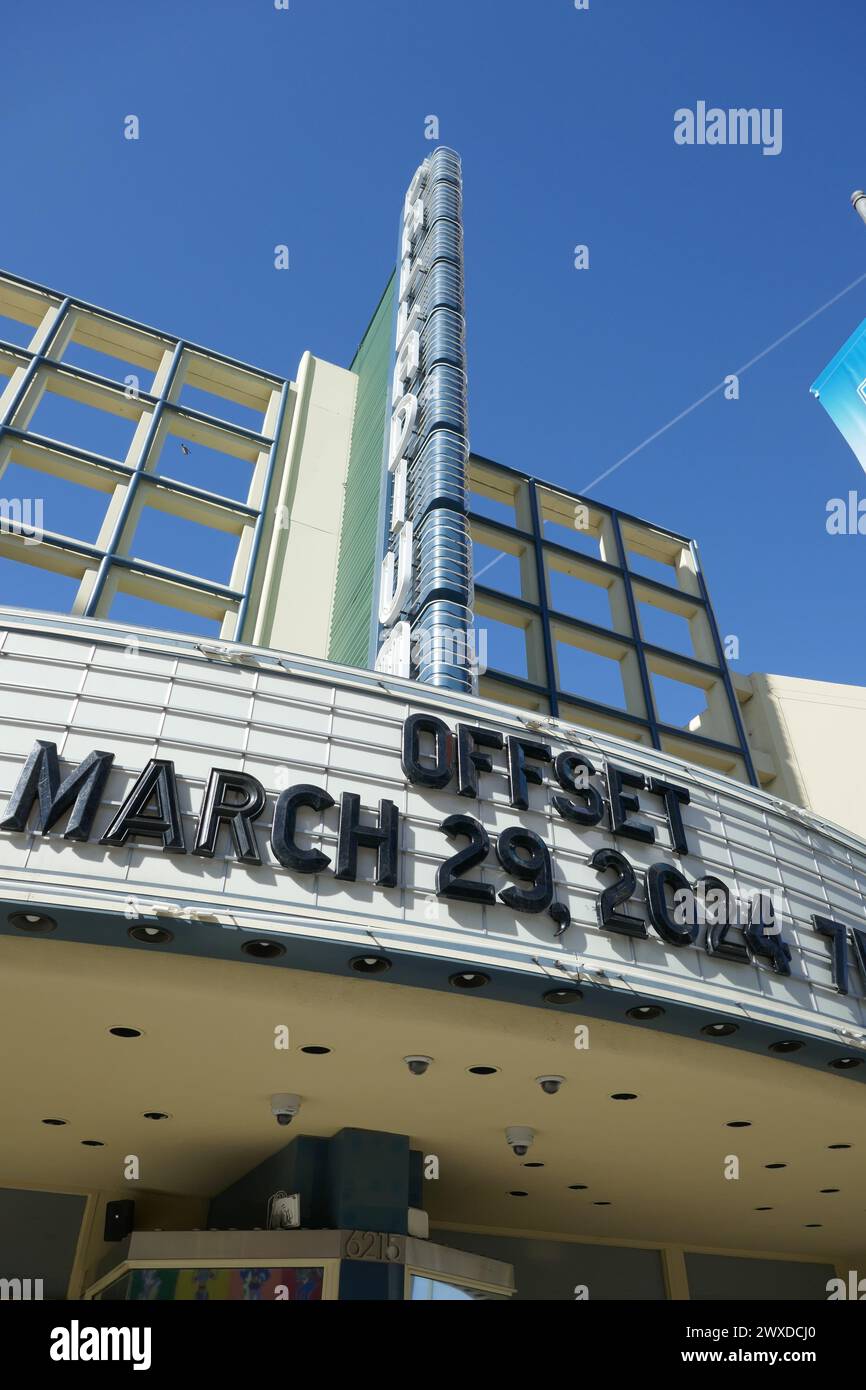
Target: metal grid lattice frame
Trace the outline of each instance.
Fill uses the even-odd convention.
[[[290,382],[228,357],[21,278],[0,275],[0,314],[35,329],[27,347],[0,340],[0,375],[9,379],[0,396],[0,479],[10,461],[105,493],[109,500],[95,544],[52,530],[43,531],[39,544],[29,543],[6,524],[0,530],[0,555],[78,579],[73,614],[106,619],[118,590],[218,622],[222,638],[241,640],[249,608],[251,582],[262,539],[266,508],[277,461],[286,436]],[[237,539],[230,581],[223,585],[190,572],[141,559],[130,553],[136,527],[145,506],[232,535]],[[134,434],[124,459],[110,457],[32,431],[30,422],[47,391],[134,421]],[[252,465],[245,502],[155,472],[161,451],[169,435],[215,450]],[[151,390],[135,388],[62,360],[72,343],[153,373]],[[262,413],[260,432],[179,403],[184,386],[208,392]]]
[[[526,631],[527,678],[491,668],[481,678],[480,693],[558,718],[583,723],[729,773],[756,786],[759,782],[695,544],[687,538],[474,454],[470,460],[470,490],[514,508],[515,525],[483,515],[469,508],[472,540],[518,559],[520,576],[520,596],[476,579],[475,620],[480,628],[486,615]],[[618,662],[624,690],[624,707],[597,702],[563,686],[556,647],[561,642]],[[550,573],[559,570],[608,591],[612,618],[609,628],[556,609],[551,600]],[[685,728],[666,723],[658,715],[652,678],[657,674],[704,690],[708,707]],[[688,622],[693,656],[644,640],[639,605],[647,604],[681,616]],[[597,556],[546,537],[545,521],[581,529],[598,543]],[[676,582],[669,584],[639,572],[629,561],[631,551],[672,565]]]

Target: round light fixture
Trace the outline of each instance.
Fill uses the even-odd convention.
[[[744,1121],[733,1121],[731,1122],[726,1122],[726,1127],[739,1128],[751,1127],[752,1122]]]
[[[583,991],[576,988],[564,988],[546,991],[542,996],[544,1001],[551,1004],[565,1004],[579,1002],[583,999]]]
[[[391,968],[391,962],[387,957],[367,955],[369,956],[357,956],[351,959],[350,964],[353,969],[359,973],[366,974],[383,974]]]
[[[143,1113],[143,1118],[154,1121],[164,1120],[170,1118],[167,1112],[150,1111]]]
[[[653,1005],[636,1006],[627,1010],[627,1016],[638,1021],[649,1021],[664,1015],[665,1011],[662,1007]]]
[[[471,1066],[467,1068],[467,1073],[478,1076],[487,1076],[499,1073],[499,1068],[492,1066],[477,1065],[479,1066]]]
[[[55,1118],[46,1118],[41,1121],[42,1124],[49,1126],[64,1126],[68,1123],[65,1119]]]
[[[303,1046],[300,1050],[304,1054],[317,1056],[330,1054],[332,1050],[329,1047],[316,1045]]]
[[[780,1040],[769,1045],[769,1051],[779,1054],[788,1054],[796,1052],[802,1049],[805,1045],[802,1041],[796,1040]]]
[[[838,1070],[851,1070],[862,1065],[862,1059],[858,1057],[848,1056],[844,1056],[830,1061],[829,1066]]]
[[[139,925],[128,928],[129,937],[141,943],[152,945],[166,944],[174,940],[174,933],[164,927],[143,926]]]
[[[265,940],[246,941],[241,947],[242,952],[256,959],[273,959],[285,955],[285,947],[277,942]]]
[[[124,1038],[136,1038],[142,1036],[141,1031],[132,1027],[118,1026],[109,1028],[108,1032],[114,1036]]]
[[[22,931],[33,933],[46,933],[55,930],[57,925],[56,920],[47,914],[20,912],[10,914],[8,920],[11,925]]]
[[[480,972],[459,972],[449,977],[449,982],[454,988],[469,990],[477,989],[489,984],[490,978],[487,974]]]
[[[714,1037],[723,1037],[732,1035],[738,1031],[738,1025],[728,1022],[721,1022],[721,1021],[705,1025],[701,1028],[701,1032],[706,1035]]]

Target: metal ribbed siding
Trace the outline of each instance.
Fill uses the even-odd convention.
[[[382,440],[386,425],[388,397],[392,367],[392,327],[396,274],[390,281],[351,365],[359,380],[349,464],[347,472],[337,573],[330,631],[329,659],[342,664],[363,668],[368,665],[369,640],[376,571],[380,559],[379,514],[382,479]]]
[[[419,367],[413,391],[419,404],[414,434],[404,453],[408,460],[408,512],[414,527],[413,578],[406,614],[412,625],[413,649],[412,674],[421,681],[455,690],[472,691],[475,677],[470,661],[473,615],[472,548],[467,517],[468,428],[463,283],[462,178],[459,156],[441,147],[430,156],[423,191],[425,229],[414,256],[410,287],[411,303],[419,318]],[[387,543],[394,549],[398,541],[392,535]]]

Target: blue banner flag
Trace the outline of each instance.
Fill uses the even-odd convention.
[[[866,320],[864,320],[820,375],[811,387],[812,394],[817,397],[848,443],[861,465],[866,471]]]

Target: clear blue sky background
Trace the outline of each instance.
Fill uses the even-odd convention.
[[[850,191],[866,183],[863,61],[866,12],[851,0],[591,0],[589,12],[576,12],[571,0],[293,0],[285,13],[268,0],[84,0],[8,6],[3,18],[3,267],[285,375],[294,375],[303,349],[347,365],[392,267],[399,210],[408,178],[431,147],[424,139],[424,116],[438,114],[442,136],[464,159],[472,444],[475,450],[578,491],[667,421],[866,271],[866,232],[847,204]],[[855,459],[807,388],[866,312],[866,281],[742,376],[740,401],[714,397],[599,485],[596,497],[697,538],[722,629],[741,638],[740,667],[866,684],[863,620],[864,538],[826,535],[826,502],[866,484]],[[783,152],[773,159],[754,147],[681,148],[673,141],[673,111],[702,99],[715,106],[783,107]],[[291,271],[273,270],[275,243],[291,247]],[[590,271],[573,269],[574,244],[590,245]],[[123,119],[140,116],[140,141],[123,140]]]

